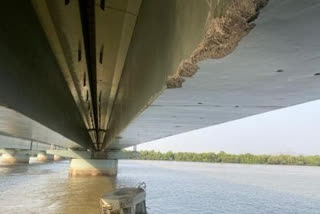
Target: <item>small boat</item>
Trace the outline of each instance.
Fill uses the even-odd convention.
[[[146,183],[142,183],[136,187],[126,188],[120,188],[106,194],[101,198],[100,203],[101,214],[146,214],[146,193],[145,188],[146,190]]]

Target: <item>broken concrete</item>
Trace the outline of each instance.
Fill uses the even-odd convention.
[[[245,36],[254,28],[255,24],[251,22],[259,16],[259,10],[266,6],[268,0],[233,0],[226,11],[221,17],[215,17],[210,13],[207,20],[205,37],[191,55],[189,59],[186,59],[181,62],[177,70],[176,74],[167,81],[167,88],[177,88],[181,87],[184,80],[182,77],[192,77],[199,69],[196,63],[209,59],[217,59],[225,57],[234,51],[241,39]]]

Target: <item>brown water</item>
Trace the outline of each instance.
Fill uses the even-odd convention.
[[[143,181],[147,182],[147,205],[149,213],[182,213],[242,213],[246,214],[261,213],[279,213],[290,214],[294,213],[313,214],[320,214],[320,167],[274,166],[196,163],[149,161],[119,161],[119,171],[118,176],[113,178],[103,177],[68,177],[68,161],[55,162],[44,164],[35,164],[14,166],[0,166],[0,213],[68,213],[72,214],[91,213],[98,213],[99,197],[114,187],[131,186]]]

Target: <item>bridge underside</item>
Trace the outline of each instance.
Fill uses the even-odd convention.
[[[112,140],[162,92],[168,79],[176,70],[180,62],[193,51],[204,36],[207,16],[212,13],[221,14],[229,0],[219,4],[215,0],[207,1],[137,0],[105,1],[92,0],[86,1],[68,0],[62,1],[25,0],[17,2],[6,1],[1,8],[0,62],[1,69],[0,88],[1,121],[0,131],[6,135],[64,146],[70,148],[79,147],[96,150],[103,150],[109,147]]]
[[[123,148],[134,145],[140,142],[145,142],[238,119],[315,100],[320,99],[320,46],[319,42],[320,34],[319,22],[320,18],[320,6],[319,1],[311,1],[289,0],[282,1],[270,0],[267,6],[263,9],[255,22],[256,26],[239,44],[236,50],[223,59],[209,60],[199,63],[200,68],[197,74],[191,78],[187,78],[181,89],[167,90],[125,130],[121,134],[118,142],[113,144],[111,148]]]
[[[320,90],[319,73],[318,39],[320,35],[318,25],[320,5],[315,1],[286,0],[280,3],[271,0],[256,21],[256,28],[252,23],[265,1],[245,0],[241,1],[229,0],[115,0],[108,1],[98,0],[81,1],[73,0],[58,1],[42,0],[3,1],[0,16],[0,133],[8,136],[71,148],[82,148],[101,151],[101,150],[120,149],[148,141],[260,113],[312,100],[318,99]],[[0,147],[14,147],[14,140],[6,140],[6,144],[0,142]],[[196,75],[196,64],[206,59],[215,59],[199,63],[200,68]],[[167,87],[177,89],[163,90]],[[244,36],[237,49],[235,48]]]

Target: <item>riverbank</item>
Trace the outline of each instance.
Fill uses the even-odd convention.
[[[320,155],[311,156],[307,156],[279,155],[257,155],[246,153],[248,154],[238,154],[240,155],[233,154],[229,154],[224,152],[214,153],[198,153],[182,152],[174,153],[169,151],[169,152],[164,153],[152,151],[142,151],[136,152],[130,151],[126,151],[130,159],[143,160],[157,160],[176,161],[199,162],[222,163],[228,163],[251,164],[260,164],[283,165],[293,165],[320,166]]]

